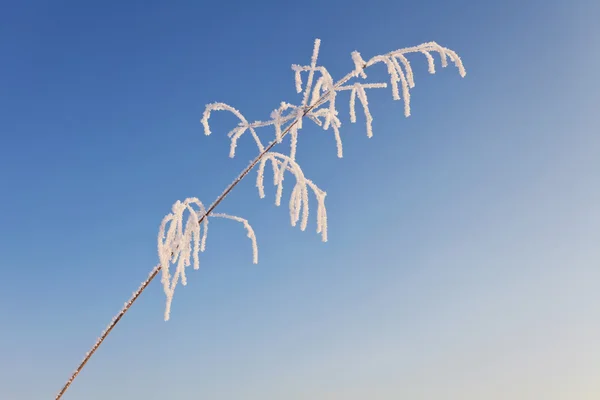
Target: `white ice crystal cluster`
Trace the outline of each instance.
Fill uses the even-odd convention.
[[[243,224],[252,243],[253,255],[253,263],[258,263],[258,251],[255,234],[248,221],[242,218],[221,213],[210,213],[207,217],[207,211],[201,201],[196,198],[188,198],[184,202],[178,201],[172,206],[172,212],[165,217],[160,226],[158,238],[158,251],[162,275],[162,282],[167,299],[164,317],[166,322],[169,318],[174,291],[179,281],[185,286],[187,282],[185,268],[193,264],[193,269],[199,269],[199,252],[203,252],[205,249],[209,223],[209,218],[223,218],[233,220]],[[175,264],[175,270],[172,276],[169,268],[171,264]]]
[[[229,157],[233,158],[240,138],[246,133],[250,134],[258,150],[258,155],[242,173],[219,197],[208,210],[196,198],[174,203],[173,212],[164,219],[159,232],[159,254],[163,285],[168,300],[164,319],[168,319],[174,290],[179,280],[186,285],[185,268],[193,263],[195,269],[199,267],[198,253],[204,251],[209,217],[222,217],[232,219],[244,224],[252,241],[254,262],[257,263],[257,250],[254,232],[246,220],[238,217],[212,213],[213,209],[250,170],[257,166],[256,186],[260,197],[265,198],[264,183],[266,165],[270,164],[273,174],[273,183],[276,188],[275,203],[279,207],[283,194],[283,182],[287,172],[294,177],[295,184],[290,194],[289,207],[291,225],[296,226],[300,221],[300,230],[306,230],[309,217],[309,194],[313,194],[317,201],[317,230],[323,241],[327,241],[327,214],[325,206],[326,193],[305,176],[296,159],[298,138],[305,117],[326,131],[332,129],[336,145],[338,158],[344,156],[340,131],[341,123],[336,105],[338,93],[349,92],[350,123],[357,122],[356,103],[358,98],[365,115],[367,137],[373,137],[372,117],[367,96],[367,90],[388,88],[388,82],[366,82],[366,69],[380,62],[386,66],[393,99],[403,100],[405,117],[410,116],[410,91],[415,85],[412,67],[407,56],[414,53],[423,54],[427,62],[429,73],[435,73],[434,52],[439,55],[442,67],[446,67],[449,61],[455,64],[462,78],[467,74],[456,52],[432,42],[397,50],[365,60],[356,51],[351,54],[355,69],[336,82],[325,67],[318,65],[320,41],[316,39],[310,65],[292,65],[297,93],[302,94],[302,102],[297,105],[283,102],[272,111],[268,120],[249,122],[240,111],[229,105],[219,102],[206,105],[201,121],[206,135],[211,135],[209,120],[214,111],[227,111],[239,118],[239,123],[228,134],[230,141]],[[274,130],[274,139],[265,146],[256,130],[269,127]],[[272,151],[273,147],[281,142],[286,135],[290,136],[289,154]],[[172,277],[169,269],[172,264],[176,267]]]

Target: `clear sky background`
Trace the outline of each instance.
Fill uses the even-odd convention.
[[[275,208],[272,188],[259,200],[251,174],[218,209],[249,218],[259,239],[259,265],[251,265],[251,248],[242,228],[231,221],[213,221],[200,271],[190,271],[188,286],[177,288],[170,322],[163,322],[164,296],[159,280],[153,282],[76,380],[64,399],[192,399],[471,400],[538,399],[591,400],[600,398],[600,94],[600,5],[595,1],[282,1],[224,2],[133,1],[2,1],[0,13],[0,212],[2,268],[0,351],[0,399],[35,400],[53,398],[105,326],[156,263],[156,235],[160,221],[176,200],[195,195],[210,204],[256,153],[247,136],[240,142],[238,158],[229,159],[226,132],[236,123],[234,118],[216,114],[214,136],[204,137],[200,120],[205,103],[222,100],[240,109],[249,119],[265,119],[281,100],[298,103],[290,64],[308,64],[314,38],[322,38],[320,62],[338,78],[353,68],[350,52],[357,49],[366,57],[432,40],[459,52],[468,70],[465,80],[451,67],[429,76],[424,58],[411,56],[416,76],[411,118],[403,118],[401,102],[392,102],[390,90],[371,93],[375,137],[367,139],[361,112],[356,126],[349,123],[346,102],[341,106],[346,157],[337,160],[332,134],[312,127],[301,133],[298,159],[307,175],[328,192],[329,243],[320,243],[312,214],[307,232],[290,227],[286,207]],[[371,77],[385,79],[382,66]]]

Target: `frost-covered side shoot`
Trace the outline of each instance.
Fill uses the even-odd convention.
[[[199,269],[199,252],[205,251],[209,222],[207,215],[211,218],[223,218],[233,220],[243,224],[252,243],[253,257],[253,263],[258,263],[258,249],[254,232],[246,219],[221,213],[208,213],[202,202],[196,198],[188,198],[183,202],[177,201],[172,208],[172,212],[164,218],[159,229],[158,242],[159,264],[162,271],[162,281],[167,300],[164,318],[169,319],[172,300],[175,288],[179,281],[185,286],[187,282],[185,268],[193,264],[193,269]],[[174,273],[171,277],[170,268],[171,263],[176,265]]]

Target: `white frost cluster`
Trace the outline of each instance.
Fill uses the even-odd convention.
[[[238,141],[244,133],[250,132],[261,157],[256,185],[259,191],[260,198],[264,197],[264,168],[267,161],[271,161],[274,178],[274,184],[277,188],[275,204],[280,205],[282,193],[282,184],[285,172],[291,172],[297,180],[290,201],[290,216],[293,226],[298,221],[301,207],[303,214],[301,229],[305,228],[308,215],[308,187],[314,192],[318,202],[317,230],[327,241],[325,207],[324,203],[325,193],[305,177],[296,161],[297,144],[299,131],[303,128],[303,118],[306,117],[325,130],[333,129],[338,158],[344,156],[340,131],[341,123],[336,106],[337,92],[350,91],[350,122],[356,123],[356,98],[361,104],[365,115],[367,136],[373,137],[372,123],[373,118],[370,112],[366,89],[386,89],[387,83],[368,83],[361,81],[367,78],[365,69],[379,63],[386,64],[394,100],[404,99],[404,116],[410,116],[410,90],[415,85],[412,67],[406,56],[411,53],[420,53],[426,56],[430,73],[435,73],[435,64],[432,52],[440,54],[442,67],[447,67],[449,58],[456,65],[461,76],[465,76],[466,72],[458,55],[453,51],[431,42],[417,46],[397,50],[383,55],[378,55],[365,62],[358,51],[351,53],[355,68],[336,83],[326,68],[317,64],[320,42],[319,38],[315,42],[310,65],[291,65],[295,75],[296,91],[302,94],[302,102],[298,105],[283,102],[270,113],[271,120],[249,122],[240,111],[229,105],[222,103],[207,104],[201,121],[206,135],[211,135],[209,120],[213,111],[230,111],[241,121],[227,134],[231,140],[229,157],[234,157]],[[266,151],[256,129],[273,126],[277,144],[281,142],[285,133],[290,135],[290,151],[288,155]],[[303,81],[303,74],[307,75],[305,85]],[[351,79],[357,79],[356,83],[348,83]]]
[[[435,62],[431,52],[437,52],[441,59],[441,63],[442,67],[447,67],[449,58],[453,62],[458,69],[462,78],[467,74],[461,60],[455,52],[447,48],[441,46],[434,42],[430,42],[416,46],[397,50],[386,54],[373,57],[368,61],[364,61],[358,52],[353,52],[352,57],[355,64],[354,76],[367,77],[365,69],[378,63],[383,63],[387,66],[387,71],[390,77],[390,83],[392,87],[392,95],[394,100],[404,100],[404,114],[406,117],[410,116],[410,91],[415,85],[413,71],[409,61],[406,57],[407,54],[414,53],[420,53],[424,54],[427,60],[429,73],[435,74]],[[398,83],[401,83],[402,93],[402,97],[400,94]]]
[[[298,138],[305,117],[326,131],[332,128],[338,157],[344,156],[340,131],[341,123],[336,105],[338,92],[349,92],[350,122],[356,123],[356,102],[358,98],[365,116],[367,137],[373,137],[372,117],[367,96],[367,90],[388,88],[388,83],[365,82],[367,68],[380,63],[386,65],[393,99],[404,101],[404,116],[410,116],[410,91],[415,85],[413,70],[407,56],[413,53],[424,55],[427,61],[429,74],[435,73],[434,52],[439,55],[442,67],[446,67],[449,60],[454,63],[462,77],[467,74],[458,55],[453,51],[432,42],[397,50],[365,60],[357,51],[351,53],[354,69],[336,82],[325,67],[318,65],[320,42],[316,39],[310,65],[292,65],[297,93],[302,94],[302,102],[297,105],[283,102],[271,112],[269,120],[249,122],[240,111],[224,103],[207,104],[201,120],[206,136],[211,134],[209,120],[213,111],[227,111],[239,118],[239,123],[227,135],[231,139],[229,157],[234,158],[239,139],[248,131],[258,149],[258,155],[249,166],[223,193],[214,203],[215,207],[253,167],[258,166],[256,185],[261,198],[265,198],[264,183],[265,168],[268,162],[273,171],[273,183],[276,188],[275,205],[280,206],[283,193],[283,183],[286,172],[291,173],[296,181],[290,195],[289,206],[291,225],[296,226],[300,221],[300,229],[305,230],[308,224],[310,191],[317,200],[317,233],[321,234],[322,240],[327,242],[327,214],[325,206],[326,193],[305,176],[296,159]],[[159,256],[163,275],[162,280],[168,300],[164,319],[168,319],[173,293],[179,279],[186,285],[185,268],[193,261],[194,269],[199,268],[198,252],[204,251],[208,224],[206,210],[200,201],[194,198],[175,203],[173,210],[163,221],[159,235]],[[246,220],[228,215],[210,213],[209,217],[224,217],[243,223],[253,244],[254,262],[257,263],[257,250],[254,232]],[[266,127],[274,128],[274,139],[264,146],[256,130]],[[281,142],[286,135],[290,135],[290,149],[288,155],[270,150]],[[176,265],[174,276],[170,276],[169,267],[172,263]],[[183,221],[186,211],[188,218],[184,226]]]
[[[283,186],[284,174],[287,171],[293,174],[296,182],[291,194],[289,204],[291,224],[295,227],[302,214],[300,228],[303,232],[306,228],[308,223],[309,209],[309,189],[313,192],[317,200],[317,233],[320,233],[323,241],[327,242],[327,217],[325,205],[325,199],[326,193],[317,187],[311,180],[306,178],[303,172],[297,163],[290,157],[280,153],[269,151],[265,155],[261,160],[259,164],[256,184],[261,198],[265,198],[264,187],[264,171],[267,161],[271,161],[273,167],[274,177],[273,183],[277,188],[275,202],[276,207],[280,205],[283,191]]]
[[[208,228],[208,220],[207,211],[201,201],[196,198],[188,198],[184,202],[178,201],[172,206],[172,212],[165,217],[160,226],[158,238],[158,251],[161,270],[163,287],[167,298],[165,313],[165,321],[169,319],[172,300],[175,289],[179,281],[185,286],[187,282],[185,268],[193,264],[193,269],[199,269],[199,253],[205,250]],[[253,258],[254,263],[258,263],[258,251],[255,234],[248,221],[242,218],[220,213],[210,213],[209,217],[226,218],[242,223],[247,231],[247,236],[252,240]],[[172,276],[170,269],[172,263],[176,267]]]

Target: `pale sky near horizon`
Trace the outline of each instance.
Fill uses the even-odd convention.
[[[463,80],[452,65],[430,76],[424,57],[411,56],[417,86],[412,90],[412,116],[404,119],[402,103],[392,101],[390,90],[369,93],[375,137],[367,139],[360,108],[356,125],[349,122],[346,97],[340,102],[344,158],[337,159],[333,135],[308,125],[299,138],[298,159],[306,175],[328,193],[329,241],[323,244],[315,231],[314,201],[307,231],[290,227],[287,206],[291,176],[280,209],[273,206],[274,190],[268,186],[266,199],[258,199],[252,173],[218,209],[249,219],[259,239],[259,264],[253,266],[250,244],[242,228],[231,221],[213,221],[199,271],[188,272],[188,286],[176,289],[170,322],[163,322],[165,297],[158,279],[143,294],[78,377],[63,399],[223,400],[227,399],[430,400],[597,400],[600,396],[600,76],[600,5],[593,1],[385,1],[225,2],[165,1],[4,1],[0,15],[0,208],[2,271],[0,349],[0,399],[29,400],[53,398],[111,318],[157,262],[156,239],[159,223],[175,201],[195,196],[210,204],[256,153],[245,136],[232,160],[226,135],[236,119],[215,114],[213,136],[205,137],[200,122],[204,104],[220,100],[240,109],[249,120],[264,119],[283,100],[298,104],[291,64],[309,64],[314,38],[322,39],[319,62],[338,78],[354,67],[349,53],[358,49],[364,58],[433,40],[458,52],[468,71]],[[382,66],[369,77],[379,82],[387,77]]]

